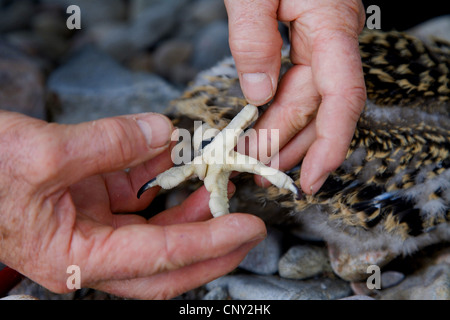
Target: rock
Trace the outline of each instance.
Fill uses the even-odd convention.
[[[217,286],[207,293],[202,299],[205,300],[225,300],[228,298],[228,294],[227,290],[223,287],[219,286]]]
[[[350,285],[355,295],[359,295],[370,296],[376,293],[375,289],[369,289],[366,282],[365,281],[363,282],[351,282]]]
[[[4,42],[0,41],[0,109],[4,110],[17,112],[25,114],[29,116],[45,120],[46,118],[45,99],[44,76],[40,69],[32,59],[13,47]]]
[[[164,1],[156,1],[136,2],[132,5],[130,21],[112,21],[108,20],[97,24],[87,30],[87,34],[83,37],[83,42],[92,43],[108,53],[120,61],[129,59],[146,49],[152,47],[159,41],[170,35],[177,25],[177,21],[176,17],[187,0],[168,0]]]
[[[408,276],[398,285],[378,292],[379,296],[379,299],[386,300],[450,300],[450,265],[443,263],[439,264],[429,265]]]
[[[77,54],[68,62],[50,75],[48,83],[49,90],[55,94],[60,102],[62,111],[54,114],[54,120],[61,123],[76,123],[119,115],[146,112],[154,112],[163,113],[168,105],[169,101],[179,96],[179,92],[173,88],[159,77],[155,75],[146,73],[134,73],[123,67],[110,57],[94,47],[87,47]]]
[[[134,48],[138,50],[143,49],[152,45],[169,33],[175,25],[175,20],[167,18],[175,14],[174,9],[164,5],[165,6],[152,7],[139,14],[136,20],[132,25],[128,32],[129,32],[128,36]]]
[[[334,246],[329,244],[328,246],[331,265],[334,272],[343,279],[349,281],[359,281],[367,279],[372,274],[367,272],[367,268],[372,265],[375,265],[381,268],[397,256],[386,250],[370,251],[358,254],[350,254],[347,252],[340,250]]]
[[[231,53],[228,42],[228,26],[227,22],[217,21],[209,24],[200,30],[194,37],[194,51],[192,65],[199,70],[203,70],[211,67],[221,60],[231,55]]]
[[[0,34],[2,33],[27,27],[28,24],[32,17],[35,12],[35,8],[32,0],[24,0],[20,1],[10,1],[10,3],[0,7]]]
[[[375,299],[369,296],[365,295],[355,295],[351,296],[339,299],[340,300],[375,300]]]
[[[75,292],[68,293],[64,294],[57,294],[50,291],[36,283],[27,278],[25,278],[8,293],[9,296],[30,296],[35,299],[42,300],[74,300]]]
[[[189,0],[131,0],[129,12],[129,17],[132,21],[136,19],[141,13],[152,8],[160,6],[172,7],[172,8],[176,7],[177,8],[183,8],[183,13],[187,10],[183,6],[191,1]]]
[[[332,270],[329,261],[326,249],[321,247],[306,245],[299,245],[290,248],[279,261],[279,267],[278,267],[280,276],[284,278],[295,279],[303,279],[315,276],[325,272],[331,272]]]
[[[397,285],[404,280],[405,276],[403,273],[396,271],[386,271],[381,273],[381,289],[386,289]]]
[[[105,23],[101,24],[98,24],[88,29],[86,36],[78,41],[82,43],[91,43],[103,51],[120,61],[127,59],[137,53],[137,49],[134,46],[129,37],[130,28],[128,23]]]
[[[429,42],[430,37],[434,37],[450,41],[450,15],[445,15],[427,21],[422,23],[407,31],[409,33],[421,39],[426,42]]]
[[[129,30],[129,38],[134,48],[138,50],[150,47],[165,36],[169,34],[176,25],[178,21],[173,17],[177,16],[179,11],[187,0],[180,1],[178,0],[167,0],[165,1],[155,1],[153,5],[149,6],[137,14],[133,20]]]
[[[198,26],[203,26],[215,21],[221,21],[219,20],[227,21],[227,13],[225,5],[223,0],[198,0],[193,3],[188,9],[186,15],[186,19],[188,23],[195,24]]]
[[[281,232],[277,230],[272,228],[267,228],[267,237],[260,243],[249,252],[245,258],[240,264],[239,267],[243,269],[257,274],[264,275],[268,275],[276,273],[278,270],[278,261],[281,255],[282,251],[282,236]]]
[[[40,300],[36,298],[28,295],[10,295],[2,298],[0,298],[0,300]]]
[[[186,84],[195,77],[198,71],[189,66],[189,62],[192,56],[193,50],[193,46],[191,42],[177,39],[169,40],[161,44],[155,51],[153,55],[153,59],[154,71],[165,78],[166,78],[172,82],[179,84]]]
[[[227,288],[230,298],[240,300],[331,300],[346,297],[351,294],[351,290],[347,282],[337,279],[331,279],[327,278],[301,281],[284,279],[274,276],[239,275],[223,276],[206,285],[207,290],[212,290],[217,287]]]

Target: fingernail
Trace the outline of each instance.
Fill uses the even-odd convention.
[[[142,132],[146,140],[148,145],[152,148],[158,148],[167,145],[170,141],[173,128],[172,124],[167,117],[159,114],[149,114],[151,115],[143,116],[139,117],[136,121]]]
[[[267,238],[267,233],[261,233],[252,238],[248,241],[246,242],[247,244],[252,243],[258,243],[262,241]]]
[[[251,103],[256,105],[260,105],[266,103],[273,95],[273,87],[271,79],[266,73],[247,73],[242,75],[242,87],[245,96],[247,100]]]

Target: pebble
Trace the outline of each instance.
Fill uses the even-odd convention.
[[[165,1],[147,8],[138,14],[132,22],[128,31],[128,39],[133,47],[133,49],[139,50],[153,45],[165,36],[169,34],[176,25],[176,20],[169,18],[177,14],[180,4],[175,4],[174,1]],[[174,3],[171,6],[170,3]]]
[[[202,299],[205,300],[226,300],[228,297],[228,293],[225,287],[219,286],[217,286],[204,295]]]
[[[366,279],[372,273],[367,272],[367,268],[372,265],[375,265],[381,268],[393,259],[395,258],[395,255],[386,250],[370,251],[364,252],[360,254],[351,254],[341,251],[334,246],[329,244],[328,248],[331,265],[334,272],[343,279],[349,281],[361,281]]]
[[[366,282],[365,281],[363,282],[351,282],[350,285],[355,295],[361,295],[370,296],[374,294],[376,289],[369,289]]]
[[[227,289],[230,297],[237,300],[324,300],[337,299],[349,296],[351,294],[351,290],[347,282],[337,279],[323,278],[325,279],[295,280],[284,279],[277,276],[238,275],[231,275],[222,277],[211,282],[206,285],[206,289],[211,290],[217,287],[222,287]]]
[[[264,240],[251,250],[240,264],[239,267],[242,269],[252,272],[256,274],[265,275],[270,275],[276,273],[278,270],[278,262],[281,256],[282,252],[282,233],[278,230],[271,228],[267,228],[267,236]]]
[[[49,90],[57,96],[61,104],[62,111],[54,114],[54,121],[61,123],[76,123],[93,120],[105,117],[144,112],[154,112],[163,113],[168,106],[169,101],[179,96],[179,92],[158,76],[148,73],[134,73],[123,67],[106,54],[94,47],[89,46],[80,51],[68,62],[50,75],[48,83]]]
[[[36,283],[25,277],[22,281],[11,290],[9,291],[8,296],[16,296],[16,297],[20,296],[33,297],[36,301],[36,299],[41,300],[73,300],[76,292],[72,292],[64,294],[56,294],[50,291]]]
[[[434,38],[446,39],[444,40],[450,41],[450,15],[447,14],[427,21],[420,24],[407,31],[417,37],[425,41],[425,42],[429,42],[430,37]]]
[[[28,295],[10,295],[2,298],[0,298],[0,300],[40,300],[32,296]]]
[[[306,245],[298,245],[290,248],[279,261],[279,273],[281,277],[292,279],[303,279],[315,276],[325,272],[331,272],[331,268],[328,257],[327,250],[321,247]]]
[[[178,39],[172,39],[163,43],[157,48],[153,54],[153,60],[154,72],[155,72],[163,77],[176,84],[181,84],[185,85],[194,78],[198,72],[195,68],[190,66],[190,62],[193,52],[193,44],[189,41]]]
[[[339,299],[340,300],[375,300],[374,298],[366,295],[354,295],[352,296],[351,296]]]
[[[1,8],[0,13],[0,34],[14,30],[25,28],[33,16],[34,12],[34,5],[32,0],[23,0],[19,1],[11,1],[9,5]]]
[[[46,115],[45,102],[45,86],[44,76],[38,65],[30,58],[17,49],[5,42],[0,41],[0,109],[22,113],[35,118],[45,119]]]
[[[450,265],[443,263],[435,265],[428,265],[405,278],[401,283],[393,287],[384,290],[380,290],[378,298],[382,300],[450,300]]]
[[[405,276],[403,273],[396,271],[386,271],[381,273],[381,289],[385,289],[396,286],[397,285],[404,280]]]
[[[231,53],[228,42],[228,26],[227,22],[221,21],[217,21],[211,23],[200,30],[194,37],[194,49],[192,65],[199,70],[203,70],[212,67],[219,61],[231,55]]]

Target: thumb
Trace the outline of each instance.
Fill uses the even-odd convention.
[[[281,61],[281,55],[282,39],[278,29],[277,13],[278,9],[278,1],[274,0],[263,0],[259,1],[243,0],[238,1],[232,0],[225,0],[225,4],[228,12],[230,37],[229,39],[230,49],[235,61],[242,89],[245,96],[249,103],[256,105],[261,105],[268,102],[274,95],[276,91]]]
[[[173,129],[172,124],[168,118],[159,114],[149,113],[110,118],[80,124],[59,127],[59,134],[62,140],[59,144],[63,146],[65,153],[58,157],[63,159],[59,167],[60,175],[65,178],[65,182],[70,184],[96,174],[120,170],[135,166],[156,156],[168,147]]]

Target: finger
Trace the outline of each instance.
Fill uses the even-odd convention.
[[[311,147],[304,159],[302,167],[301,185],[303,190],[308,193],[316,193],[331,172],[335,170],[344,160],[358,120],[365,104],[366,96],[361,60],[358,49],[358,43],[356,39],[343,35],[339,38],[336,34],[334,40],[328,42],[326,38],[316,40],[320,43],[316,46],[312,62],[314,80],[322,97],[322,101],[317,116],[317,139]]]
[[[208,203],[210,198],[210,194],[205,187],[201,187],[186,199],[182,204],[166,210],[148,220],[150,224],[163,226],[165,225],[186,223],[200,221],[205,221],[212,218],[212,217]],[[236,189],[233,183],[229,181],[227,191],[229,199],[233,195]]]
[[[246,214],[231,214],[216,219],[200,222],[167,226],[143,225],[128,225],[114,230],[108,227],[96,228],[96,232],[86,239],[86,235],[81,232],[84,228],[77,228],[72,237],[72,255],[74,264],[80,265],[85,276],[86,283],[102,280],[116,280],[146,277],[159,273],[178,269],[202,261],[216,258],[230,253],[245,243],[265,237],[266,231],[264,222],[255,216]],[[89,254],[86,258],[86,248],[89,248]]]
[[[276,97],[270,107],[260,117],[254,127],[259,138],[265,129],[269,131],[277,130],[279,142],[274,141],[266,138],[254,142],[250,141],[249,148],[250,155],[257,154],[260,161],[266,164],[270,157],[265,154],[267,149],[273,150],[276,155],[292,138],[308,124],[315,115],[320,102],[320,97],[312,81],[311,67],[298,65],[293,67],[282,77]],[[265,142],[274,144],[267,148],[263,147]]]
[[[66,185],[70,185],[86,177],[101,173],[116,171],[135,166],[156,156],[168,147],[173,129],[171,122],[163,115],[150,113],[104,119],[75,125],[49,125],[45,134],[41,138],[38,157],[48,168],[42,176],[43,180],[53,180],[60,181]]]
[[[281,55],[282,39],[278,29],[277,13],[279,0],[265,0],[257,1],[245,0],[239,1],[225,0],[225,4],[227,9],[229,20],[229,41],[231,52],[235,60],[238,73],[242,89],[245,96],[249,103],[256,105],[261,105],[269,101],[273,96],[276,91],[281,60]]]
[[[105,183],[109,195],[111,211],[116,213],[121,212],[134,212],[143,210],[148,207],[161,188],[157,187],[153,188],[147,192],[139,199],[136,196],[138,191],[145,183],[159,174],[174,166],[171,157],[171,151],[176,142],[173,142],[166,150],[154,158],[136,167],[132,168],[129,172],[121,171],[110,173],[104,175]]]
[[[252,242],[244,244],[237,249],[226,255],[216,258],[193,264],[183,268],[176,270],[159,274],[148,278],[142,278],[126,280],[107,281],[97,284],[95,288],[118,296],[139,299],[170,299],[190,290],[198,287],[234,270],[245,257],[251,249],[257,245],[261,240],[257,240]]]

